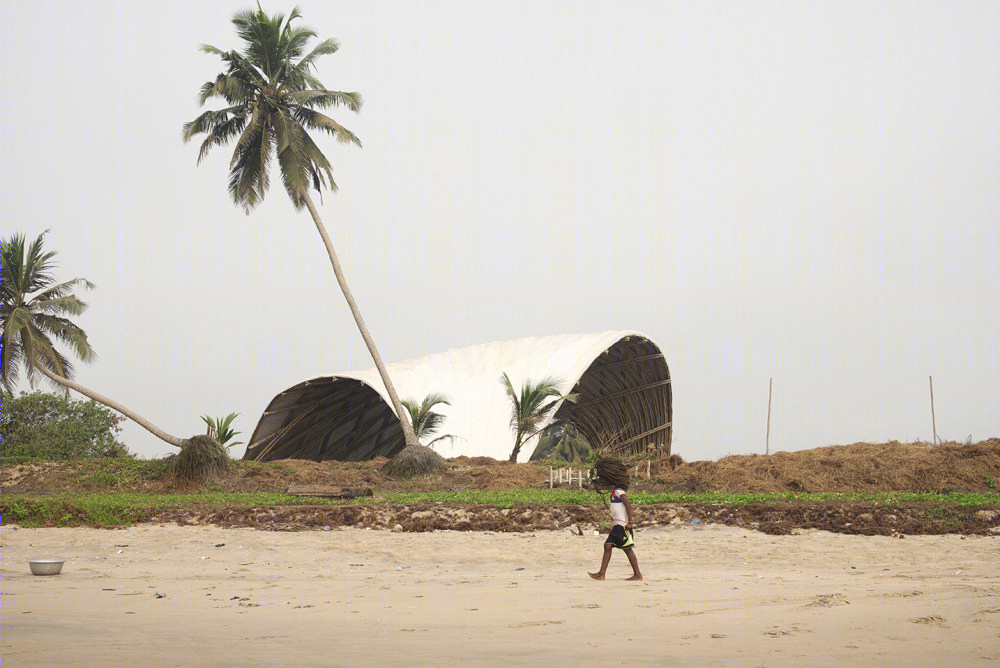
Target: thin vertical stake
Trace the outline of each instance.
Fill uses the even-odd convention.
[[[933,385],[932,376],[929,376],[930,388],[930,395],[932,418],[932,428],[934,441],[933,444],[937,446],[938,439],[936,433],[936,421],[934,408],[933,389]]]
[[[769,394],[768,407],[767,422],[766,445],[766,455],[769,455],[769,440],[770,424],[771,410],[772,396],[773,378],[769,378]]]

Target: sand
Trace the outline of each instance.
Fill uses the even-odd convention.
[[[597,583],[585,574],[598,567],[603,537],[559,531],[526,533],[400,533],[352,528],[288,533],[200,526],[144,525],[125,530],[2,528],[0,652],[7,666],[347,666],[548,665],[799,666],[1000,665],[1000,537],[954,536],[863,537],[814,531],[779,537],[720,525],[640,528],[636,547],[645,582],[623,582],[631,572],[622,553],[613,555],[607,581]],[[31,576],[28,558],[66,557],[63,574],[52,577]]]

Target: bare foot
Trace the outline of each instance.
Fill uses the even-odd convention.
[[[626,579],[626,581],[642,581],[643,579],[642,575],[640,574],[636,574]]]
[[[603,574],[599,573],[592,573],[588,572],[588,575],[592,578],[596,580],[605,580],[605,576]]]

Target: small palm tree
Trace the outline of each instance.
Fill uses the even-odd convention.
[[[573,394],[562,395],[558,388],[558,381],[550,377],[534,384],[529,381],[525,382],[521,389],[520,395],[516,392],[507,374],[503,373],[499,381],[505,386],[506,392],[512,403],[510,426],[515,433],[514,447],[508,462],[516,462],[518,455],[523,444],[540,432],[546,419],[561,401],[575,401],[577,397]]]
[[[327,90],[313,74],[316,58],[338,51],[338,41],[327,38],[305,54],[306,43],[317,34],[306,27],[292,27],[292,22],[301,16],[296,8],[287,16],[269,16],[258,6],[257,11],[241,11],[231,19],[245,45],[245,52],[225,51],[203,44],[202,51],[220,56],[227,69],[202,86],[199,99],[201,105],[214,96],[222,98],[227,106],[219,110],[207,111],[183,126],[184,141],[204,133],[198,160],[202,160],[212,147],[237,140],[230,165],[229,190],[235,202],[248,212],[261,202],[269,187],[269,172],[272,158],[277,158],[282,182],[296,210],[307,208],[323,241],[341,289],[392,402],[408,446],[418,444],[403,407],[343,275],[337,255],[309,193],[309,188],[337,190],[330,163],[314,142],[306,129],[327,132],[343,143],[361,144],[353,133],[316,109],[341,106],[357,113],[362,103],[360,93]]]
[[[531,456],[531,460],[550,459],[557,459],[573,463],[586,461],[591,449],[587,441],[575,426],[569,422],[561,420],[549,425],[543,430],[537,446]]]
[[[208,416],[201,416],[201,418],[206,424],[208,428],[208,435],[214,438],[219,444],[229,448],[243,444],[243,442],[228,442],[237,435],[241,433],[233,430],[230,425],[239,414],[234,411],[224,418],[220,417],[214,419]]]
[[[402,402],[408,411],[416,438],[421,441],[437,432],[446,417],[431,410],[435,405],[440,404],[451,405],[443,394],[433,393],[426,396],[422,402],[418,405],[415,400],[403,400]],[[427,443],[428,446],[443,439],[455,439],[454,435],[449,434],[440,436]]]
[[[5,390],[12,393],[19,379],[20,367],[24,367],[27,380],[34,386],[36,370],[65,390],[72,389],[126,416],[169,444],[183,448],[184,441],[165,432],[124,406],[70,380],[75,370],[69,360],[55,348],[53,338],[68,345],[76,357],[83,361],[90,361],[96,357],[84,331],[67,317],[80,315],[88,306],[73,293],[75,287],[93,288],[92,283],[79,278],[57,284],[52,274],[54,251],[45,252],[42,245],[47,230],[26,247],[25,236],[17,234],[0,241],[2,287],[0,291],[0,335],[2,350],[0,357],[0,379]]]

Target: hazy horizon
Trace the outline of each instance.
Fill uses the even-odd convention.
[[[770,451],[838,444],[932,439],[928,377],[933,375],[937,433],[945,441],[1000,436],[998,165],[997,60],[1000,10],[990,2],[948,7],[903,3],[830,7],[704,3],[548,6],[375,3],[332,9],[324,3],[301,1],[302,24],[341,42],[340,52],[317,60],[319,79],[330,89],[362,92],[361,113],[336,110],[330,114],[361,137],[362,149],[316,138],[333,165],[340,192],[323,194],[320,211],[373,336],[387,364],[478,343],[555,334],[638,329],[660,346],[670,368],[674,398],[674,452],[689,460],[764,451],[769,377],[774,381]],[[56,251],[57,279],[87,278],[97,289],[78,293],[91,307],[76,319],[100,357],[91,364],[78,363],[76,379],[181,438],[205,432],[200,416],[241,413],[235,424],[245,442],[274,395],[306,378],[372,366],[309,215],[295,212],[276,174],[264,203],[246,216],[226,192],[231,147],[220,147],[197,166],[198,142],[182,143],[180,126],[198,115],[197,89],[223,69],[218,58],[198,51],[199,43],[242,49],[229,18],[251,2],[216,7],[184,1],[166,7],[59,3],[5,6],[3,24],[2,235],[48,233],[45,248]],[[130,422],[121,439],[143,458],[175,451]],[[292,8],[268,2],[269,13]]]

